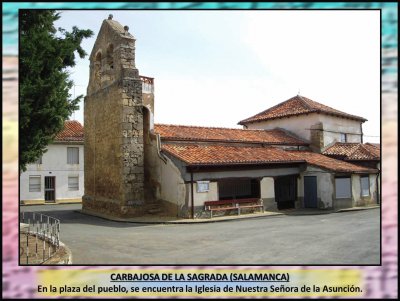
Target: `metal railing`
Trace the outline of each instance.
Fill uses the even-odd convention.
[[[20,264],[42,264],[53,256],[60,248],[60,220],[40,213],[21,212],[20,217]]]

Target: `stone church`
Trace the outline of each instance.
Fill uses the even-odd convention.
[[[233,129],[210,127],[154,125],[154,82],[152,78],[141,76],[135,62],[135,39],[127,26],[123,26],[110,16],[104,20],[90,56],[90,78],[84,105],[85,140],[84,145],[84,182],[83,211],[107,217],[129,218],[151,214],[178,217],[201,217],[205,215],[203,202],[219,200],[251,198],[262,199],[265,209],[300,208],[304,207],[324,209],[349,207],[376,204],[378,200],[380,153],[375,149],[368,154],[364,153],[360,160],[369,164],[359,164],[324,155],[323,151],[336,143],[349,142],[362,145],[362,125],[364,118],[339,111],[298,95],[267,110],[240,122],[244,129]],[[309,131],[299,130],[299,124]]]

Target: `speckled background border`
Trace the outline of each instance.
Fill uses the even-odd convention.
[[[367,266],[355,267],[362,271],[365,285],[364,298],[394,298],[398,296],[397,290],[398,274],[398,256],[397,175],[397,119],[398,109],[397,104],[398,70],[397,66],[398,40],[398,4],[393,2],[324,3],[320,2],[270,3],[218,3],[214,2],[200,3],[125,3],[121,2],[95,3],[84,2],[72,3],[65,2],[53,3],[28,2],[24,3],[2,3],[3,15],[3,222],[3,298],[36,298],[37,271],[44,269],[73,269],[78,271],[82,269],[100,269],[104,267],[28,267],[18,266],[18,80],[18,12],[19,8],[88,9],[380,9],[382,18],[382,70],[382,127],[381,132],[382,144],[382,266]],[[299,266],[289,268],[303,270],[316,269],[320,267]],[[132,269],[147,269],[155,267],[139,266],[118,267]],[[253,270],[269,268],[264,266],[252,266]],[[327,269],[347,269],[351,267],[336,267],[332,266]],[[179,265],[176,269],[187,268]],[[203,266],[197,269],[212,268]]]

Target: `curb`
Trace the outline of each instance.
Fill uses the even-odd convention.
[[[233,215],[232,218],[224,219],[218,219],[218,217],[211,219],[199,219],[182,221],[178,220],[174,221],[149,221],[137,220],[127,219],[112,217],[97,213],[89,211],[79,210],[73,210],[75,212],[86,215],[98,217],[106,220],[118,222],[145,224],[153,225],[156,224],[201,224],[208,223],[225,222],[242,220],[249,219],[263,218],[267,217],[280,216],[285,214],[279,213],[268,214],[253,216],[247,216],[243,215],[239,217]]]
[[[368,207],[360,207],[348,208],[340,209],[334,212],[336,213],[347,212],[356,211],[360,211],[374,209],[378,209],[382,207],[379,206],[372,206]]]
[[[66,263],[65,261],[62,263],[61,264],[71,265],[73,263],[72,258],[72,252],[68,246],[60,241],[60,246],[64,247],[65,250],[68,255],[68,258]]]
[[[289,213],[283,213],[284,215],[289,216],[305,216],[320,215],[324,215],[333,213],[337,213],[334,211],[329,211],[325,212],[311,212],[313,213],[307,212],[309,213],[305,212]]]
[[[28,206],[45,206],[60,205],[77,204],[82,204],[82,202],[68,202],[64,203],[49,203],[33,204],[21,204],[21,203],[18,205],[23,207],[26,206],[30,207]]]
[[[355,211],[359,211],[366,210],[382,208],[379,206],[369,206],[367,207],[358,207],[346,208],[335,210],[331,210],[323,211],[323,209],[313,212],[305,212],[307,211],[302,212],[298,212],[294,211],[291,213],[283,213],[284,215],[291,216],[311,215],[322,215],[336,213],[348,212]]]
[[[284,215],[287,216],[293,216],[316,215],[325,215],[327,214],[357,211],[375,209],[380,208],[380,206],[372,206],[370,207],[360,207],[340,209],[335,211],[331,210],[324,212],[325,211],[307,212],[294,212],[289,214],[281,212],[273,212],[272,214],[254,215],[229,216],[228,218],[221,218],[216,217],[213,219],[192,219],[168,221],[155,221],[135,220],[135,218],[127,219],[109,216],[99,213],[91,211],[85,210],[74,210],[74,212],[90,216],[94,216],[109,221],[130,223],[143,224],[153,225],[158,224],[200,224],[207,223],[226,222],[242,220],[251,219],[271,217]]]

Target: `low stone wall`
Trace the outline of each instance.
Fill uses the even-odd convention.
[[[276,211],[278,210],[277,205],[277,201],[276,203],[275,198],[263,198],[264,210],[267,211]]]
[[[83,202],[82,211],[88,214],[92,214],[94,212],[101,214],[105,216],[114,217],[118,217],[122,218],[127,217],[135,217],[140,216],[144,214],[144,208],[143,204],[132,205],[128,206],[122,206],[120,201],[114,200],[109,199],[99,198],[94,199],[88,196],[83,196]]]
[[[163,200],[158,200],[159,203],[160,201],[160,205],[163,209],[163,214],[164,216],[179,217],[179,206],[176,204]]]
[[[60,246],[58,251],[50,258],[44,262],[43,261],[43,265],[69,265],[73,263],[72,260],[72,253],[71,251],[64,243],[60,242]]]
[[[151,201],[138,203],[130,205],[123,206],[120,201],[102,198],[98,198],[94,199],[88,196],[84,196],[85,201],[83,202],[82,211],[87,214],[94,215],[98,214],[106,218],[108,217],[113,218],[128,218],[139,217],[148,215],[161,216],[179,217],[180,210],[178,205],[164,200]]]

